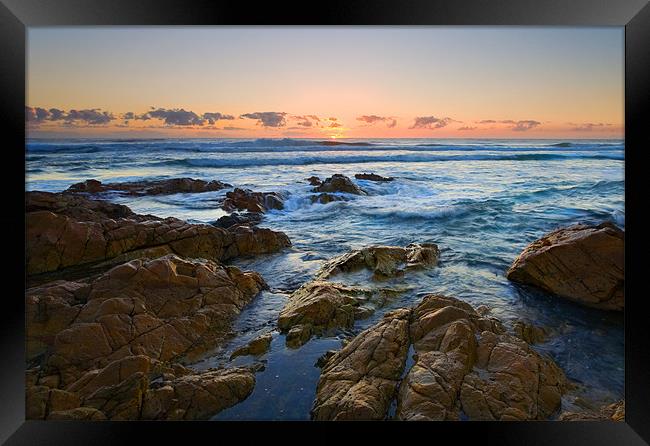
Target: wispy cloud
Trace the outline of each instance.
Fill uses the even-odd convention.
[[[463,131],[469,131],[477,129],[477,127],[473,126],[464,126],[460,127],[456,130]]]
[[[568,125],[575,126],[570,130],[574,131],[587,132],[593,131],[594,129],[598,130],[607,128],[613,125],[610,123],[593,123],[587,122],[589,123],[576,124],[578,123],[568,123]]]
[[[501,120],[486,119],[486,120],[475,121],[479,124],[505,124],[510,125],[510,129],[514,131],[526,131],[532,129],[541,125],[541,122],[534,120],[520,120],[516,121],[511,119]]]
[[[265,127],[282,127],[286,125],[286,112],[256,112],[252,113],[248,113],[240,115],[240,118],[244,118],[257,120],[259,125],[260,124]]]
[[[541,125],[541,122],[533,120],[524,120],[520,121],[517,121],[512,128],[513,131],[527,131]]]
[[[388,128],[394,128],[397,124],[397,120],[393,117],[389,117],[374,115],[363,115],[356,118],[357,120],[365,123],[368,125],[373,125],[379,123],[385,123]]]

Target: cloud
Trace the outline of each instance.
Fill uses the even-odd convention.
[[[238,130],[246,130],[246,128],[231,126],[227,126],[219,129],[220,130],[237,131]]]
[[[56,121],[65,119],[65,111],[58,109],[54,108],[50,108],[52,109],[49,109],[50,115],[49,120]]]
[[[191,111],[187,111],[183,109],[171,109],[157,108],[159,109],[151,110],[145,114],[151,118],[162,119],[166,125],[183,126],[187,126],[196,125],[200,126],[204,124],[205,120],[195,113]]]
[[[474,130],[478,127],[467,126],[464,126],[460,127],[456,130],[463,131],[469,131]]]
[[[587,132],[592,131],[595,129],[601,129],[608,126],[612,126],[612,124],[608,123],[584,123],[580,124],[572,123],[567,123],[570,125],[575,126],[570,130],[577,131],[585,131]]]
[[[338,128],[342,127],[342,124],[341,124],[337,122],[331,122],[329,126],[327,127],[332,128]]]
[[[38,107],[33,107],[25,106],[25,117],[27,121],[34,123],[40,123],[46,120],[50,116],[50,112],[48,110]]]
[[[416,117],[414,123],[409,129],[436,129],[441,128],[447,126],[449,123],[458,121],[456,121],[448,117],[443,118],[439,118],[432,116],[426,116],[424,117]]]
[[[538,121],[532,120],[520,120],[522,121],[517,121],[512,128],[513,131],[527,131],[540,125],[542,124]]]
[[[482,124],[494,124],[498,123],[511,125],[510,129],[514,131],[526,131],[534,128],[542,124],[541,122],[534,120],[522,120],[516,121],[511,119],[501,120],[496,120],[488,119],[486,120],[476,121],[477,123]]]
[[[66,126],[75,126],[80,124],[95,125],[102,125],[107,124],[111,121],[116,119],[112,113],[95,109],[70,110],[69,112],[54,108],[49,110],[39,107],[31,107],[25,106],[26,121],[37,124],[47,121],[63,121]]]
[[[125,120],[131,120],[136,118],[135,113],[133,112],[126,112],[128,113],[124,113],[122,117]]]
[[[385,123],[388,128],[392,128],[396,127],[397,123],[396,119],[392,117],[388,117],[373,115],[363,115],[356,118],[359,121],[364,122],[368,125],[373,125],[380,122]]]
[[[223,114],[219,112],[207,112],[202,115],[203,119],[207,120],[210,125],[215,124],[217,121],[222,120],[234,120],[235,118],[234,116],[230,115]]]
[[[65,122],[69,124],[80,121],[90,125],[103,124],[107,124],[111,121],[116,119],[113,114],[99,109],[87,109],[79,110],[71,109],[65,117]]]
[[[297,125],[303,127],[307,127],[320,126],[320,121],[321,121],[319,117],[315,115],[294,115],[296,116],[292,116],[292,118],[298,120]]]
[[[240,118],[245,118],[257,120],[259,125],[260,124],[265,127],[282,127],[286,125],[286,121],[285,116],[288,114],[284,112],[254,112],[240,115]]]

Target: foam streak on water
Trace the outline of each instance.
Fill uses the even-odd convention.
[[[261,225],[286,232],[295,246],[276,255],[237,260],[235,264],[261,272],[274,291],[261,294],[243,314],[236,328],[242,334],[196,367],[222,365],[231,351],[256,335],[273,330],[277,315],[289,293],[310,279],[325,259],[352,249],[378,243],[404,246],[412,242],[435,242],[442,250],[439,268],[406,275],[388,284],[404,290],[369,319],[357,322],[354,333],[376,322],[387,309],[417,304],[423,293],[438,292],[461,298],[474,305],[486,304],[505,323],[521,318],[553,328],[558,334],[536,349],[554,357],[571,379],[581,384],[588,397],[608,402],[623,397],[623,316],[584,308],[507,282],[503,272],[527,244],[552,229],[575,223],[597,223],[609,219],[624,228],[624,142],[608,140],[357,140],[330,142],[299,140],[158,140],[86,141],[29,141],[27,155],[27,190],[62,191],[72,183],[90,178],[108,181],[186,177],[215,179],[260,191],[286,192],[289,196],[283,211],[270,211]],[[256,390],[246,401],[220,414],[218,419],[308,419],[319,371],[313,365],[318,355],[340,346],[340,339],[333,337],[313,340],[296,352],[285,349],[283,336],[275,333],[270,353],[260,359],[266,361],[267,369],[258,373]],[[115,201],[129,205],[136,212],[176,217],[195,222],[210,222],[225,214],[216,203],[226,191],[151,197],[115,197]],[[311,187],[304,179],[315,174],[323,178],[338,172],[350,176],[364,171],[395,177],[395,181],[384,183],[357,181],[370,195],[349,197],[349,201],[311,204]],[[341,279],[367,285],[363,273]],[[251,358],[237,358],[244,363]]]

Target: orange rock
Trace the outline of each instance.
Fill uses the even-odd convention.
[[[576,225],[554,231],[529,245],[514,262],[507,273],[507,278],[512,281],[532,285],[559,296],[594,308],[623,311],[624,305],[624,232],[611,223],[604,223],[597,226]]]
[[[82,271],[86,276],[94,272],[100,272],[111,266],[141,257],[158,257],[172,253],[191,258],[201,258],[223,261],[237,256],[275,252],[291,244],[288,238],[284,233],[258,228],[239,228],[233,232],[209,225],[196,225],[172,218],[162,219],[134,214],[126,207],[116,208],[112,204],[98,200],[92,200],[71,194],[56,194],[44,195],[40,192],[28,193],[28,208],[26,240],[27,272],[29,276],[46,273]],[[114,220],[113,214],[118,214],[122,216]]]
[[[59,372],[64,386],[78,378],[84,371],[103,366],[114,360],[135,354],[142,354],[161,361],[173,361],[187,355],[197,355],[220,342],[229,331],[232,320],[266,285],[259,274],[219,265],[211,261],[188,261],[172,255],[148,261],[137,260],[118,266],[83,285],[77,283],[61,281],[29,290],[26,301],[28,315],[27,342],[34,347],[28,352],[34,355],[50,349],[48,367]],[[41,311],[42,301],[57,309],[49,313]],[[76,291],[83,300],[77,300],[71,295]]]
[[[312,412],[312,418],[316,420],[381,420],[385,418],[390,404],[394,397],[400,376],[404,367],[408,350],[409,310],[396,310],[385,315],[379,323],[361,333],[344,348],[326,361],[318,384],[316,398]]]

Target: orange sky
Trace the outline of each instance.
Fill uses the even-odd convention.
[[[252,27],[142,28],[80,27],[76,28],[30,28],[28,32],[27,99],[29,136],[217,137],[396,138],[400,137],[465,138],[619,138],[623,136],[623,28],[421,27]]]

